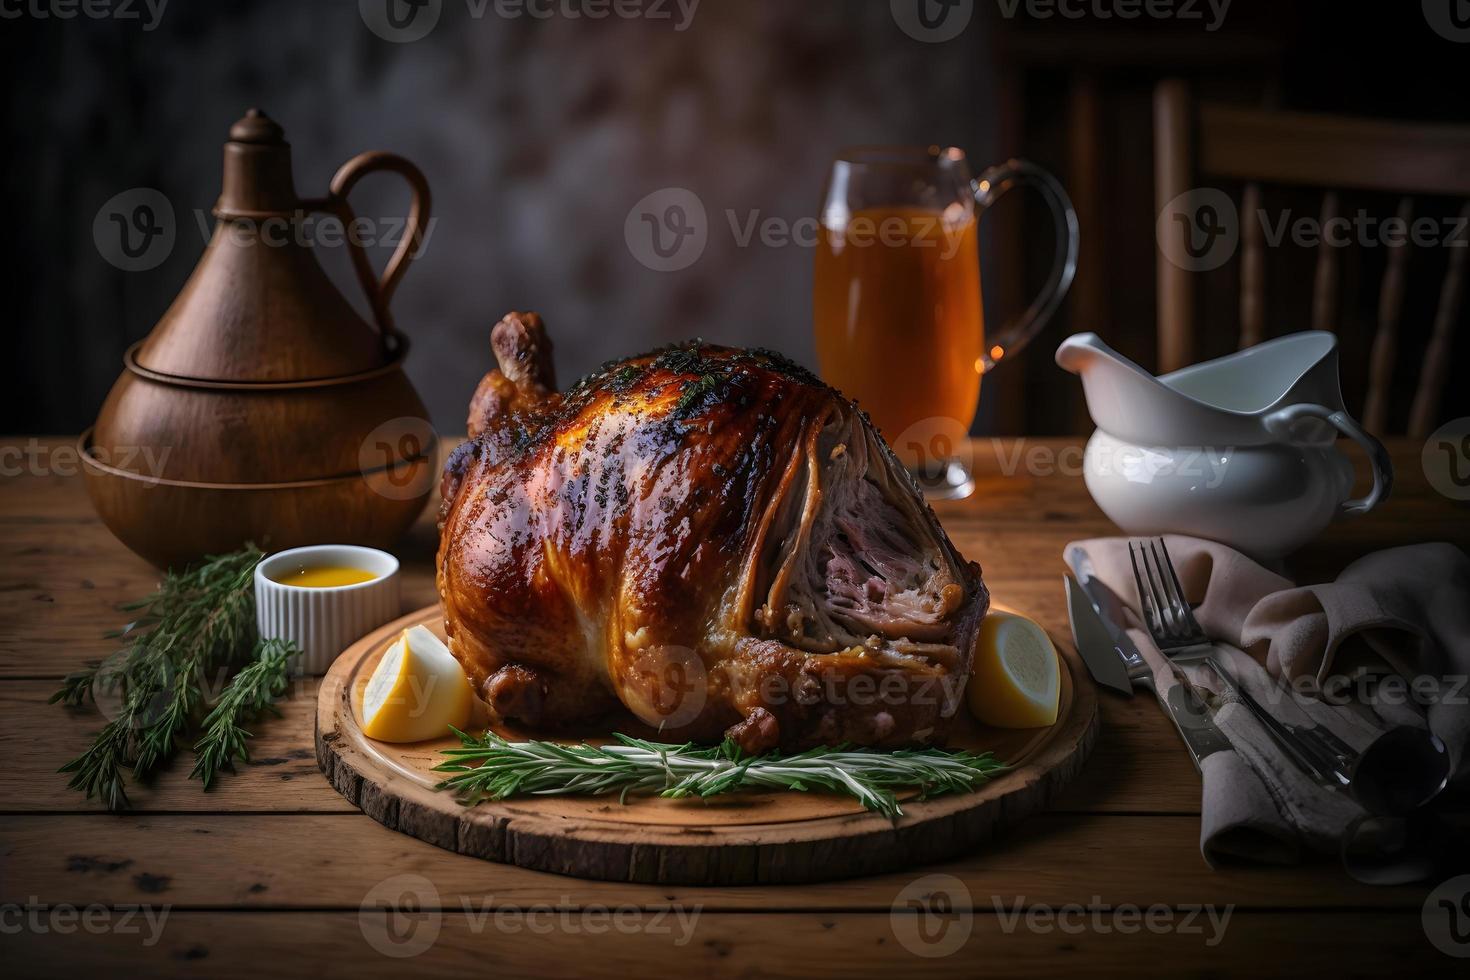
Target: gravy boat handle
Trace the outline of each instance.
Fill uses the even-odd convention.
[[[1345,516],[1367,514],[1388,496],[1393,484],[1393,469],[1390,456],[1381,442],[1362,428],[1345,410],[1335,410],[1319,404],[1302,403],[1286,407],[1270,414],[1263,421],[1268,430],[1292,442],[1300,442],[1291,435],[1294,423],[1304,418],[1320,419],[1357,443],[1366,453],[1372,470],[1373,484],[1366,496],[1347,500],[1340,505],[1339,514]]]

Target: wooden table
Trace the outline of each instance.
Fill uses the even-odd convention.
[[[1331,862],[1281,869],[1209,869],[1198,852],[1199,781],[1175,735],[1150,699],[1103,696],[1101,739],[1084,773],[1056,805],[987,848],[945,865],[880,877],[787,888],[717,888],[615,885],[536,873],[460,856],[389,831],[347,805],[318,773],[312,747],[315,682],[303,682],[253,741],[251,763],[206,794],[177,766],[150,788],[129,789],[137,810],[112,816],[68,790],[55,768],[82,750],[100,715],[45,704],[63,674],[112,651],[102,632],[123,622],[116,605],[151,590],[157,573],[115,541],[93,515],[68,440],[12,438],[0,442],[0,612],[6,625],[0,645],[0,940],[6,972],[322,976],[360,964],[405,974],[636,975],[642,966],[680,974],[972,975],[981,971],[1054,976],[1076,971],[1360,975],[1465,969],[1429,944],[1420,915],[1429,887],[1371,888],[1352,883]],[[974,445],[980,487],[973,499],[936,508],[962,552],[981,561],[995,597],[1034,614],[1058,639],[1068,635],[1061,585],[1063,543],[1111,530],[1082,487],[1077,442],[979,440]],[[1394,496],[1377,514],[1339,526],[1296,562],[1306,573],[1329,576],[1349,560],[1376,547],[1446,538],[1470,547],[1470,512],[1427,487],[1416,444],[1393,446],[1399,477]],[[406,610],[432,602],[432,510],[403,544]],[[1202,907],[1228,919],[1221,937]]]

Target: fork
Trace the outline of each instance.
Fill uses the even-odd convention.
[[[1325,728],[1290,725],[1277,719],[1229,675],[1216,659],[1213,645],[1198,623],[1184,594],[1165,542],[1160,537],[1154,541],[1129,542],[1129,551],[1140,604],[1140,615],[1155,645],[1174,665],[1204,665],[1220,679],[1222,702],[1242,704],[1302,770],[1329,785],[1347,788],[1351,782],[1350,766],[1357,753]],[[1186,684],[1191,684],[1182,671],[1176,671]]]

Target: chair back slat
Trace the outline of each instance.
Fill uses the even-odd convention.
[[[1409,255],[1408,241],[1402,240],[1387,246],[1388,254],[1378,302],[1377,327],[1370,354],[1368,389],[1364,404],[1363,421],[1370,432],[1386,432],[1389,396],[1392,389],[1392,377],[1397,359],[1398,331],[1404,291],[1405,271]],[[1398,204],[1396,217],[1406,229],[1412,221],[1413,201],[1406,196]]]
[[[1191,189],[1192,127],[1189,92],[1186,82],[1168,78],[1156,87],[1154,99],[1155,159],[1155,214],[1161,213],[1173,199]],[[1156,297],[1159,319],[1157,361],[1158,371],[1163,374],[1194,362],[1194,332],[1193,327],[1194,277],[1168,260],[1160,247],[1156,262]],[[1184,234],[1184,229],[1174,226],[1165,230],[1164,234]]]
[[[1338,216],[1338,196],[1336,190],[1328,190],[1324,193],[1319,228],[1323,230],[1318,246],[1318,256],[1314,280],[1311,329],[1331,331],[1337,331],[1338,281],[1338,246],[1331,243],[1326,231],[1330,226],[1330,222]]]
[[[1341,190],[1399,193],[1397,217],[1408,231],[1416,195],[1464,200],[1461,218],[1470,222],[1470,127],[1322,115],[1194,103],[1187,82],[1175,78],[1160,80],[1154,92],[1156,257],[1158,336],[1157,371],[1168,372],[1195,362],[1198,348],[1194,337],[1196,273],[1168,256],[1189,243],[1168,236],[1189,234],[1183,224],[1165,226],[1159,218],[1170,204],[1188,191],[1236,181],[1242,185],[1240,232],[1240,347],[1252,346],[1273,334],[1301,328],[1301,320],[1274,330],[1266,322],[1266,257],[1259,211],[1265,185],[1307,186],[1324,189],[1309,322],[1312,327],[1341,334],[1343,241],[1328,241],[1329,224],[1341,214]],[[1449,244],[1448,264],[1408,418],[1407,433],[1420,438],[1434,429],[1448,375],[1456,326],[1462,312],[1470,247]],[[1368,369],[1368,384],[1362,414],[1367,430],[1387,433],[1410,251],[1407,235],[1387,248]]]
[[[1470,195],[1470,170],[1464,163],[1470,156],[1470,127],[1290,112],[1206,103],[1199,106],[1197,168],[1214,177],[1244,181],[1421,194]]]
[[[1251,182],[1244,187],[1240,212],[1241,267],[1240,278],[1240,308],[1241,332],[1239,345],[1241,350],[1264,341],[1265,293],[1265,262],[1262,226],[1258,218],[1261,208],[1261,192],[1259,184]]]
[[[1458,320],[1463,298],[1464,284],[1470,241],[1466,241],[1467,228],[1470,224],[1470,200],[1460,209],[1457,240],[1462,244],[1449,248],[1449,266],[1443,281],[1430,339],[1425,355],[1419,384],[1412,404],[1407,432],[1414,439],[1426,439],[1435,427],[1438,417],[1440,401],[1448,376],[1455,326]]]

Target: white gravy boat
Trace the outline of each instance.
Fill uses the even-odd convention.
[[[1056,351],[1057,364],[1081,377],[1090,413],[1098,428],[1088,443],[1084,460],[1086,486],[1101,509],[1128,534],[1184,533],[1223,542],[1252,557],[1268,560],[1283,557],[1317,535],[1334,517],[1367,513],[1388,494],[1394,474],[1383,444],[1363,430],[1344,408],[1339,384],[1336,336],[1326,331],[1291,334],[1156,378],[1106,345],[1093,332],[1069,336]],[[1373,470],[1373,487],[1365,497],[1350,499],[1354,475],[1351,463],[1333,444],[1340,433],[1364,448]]]

